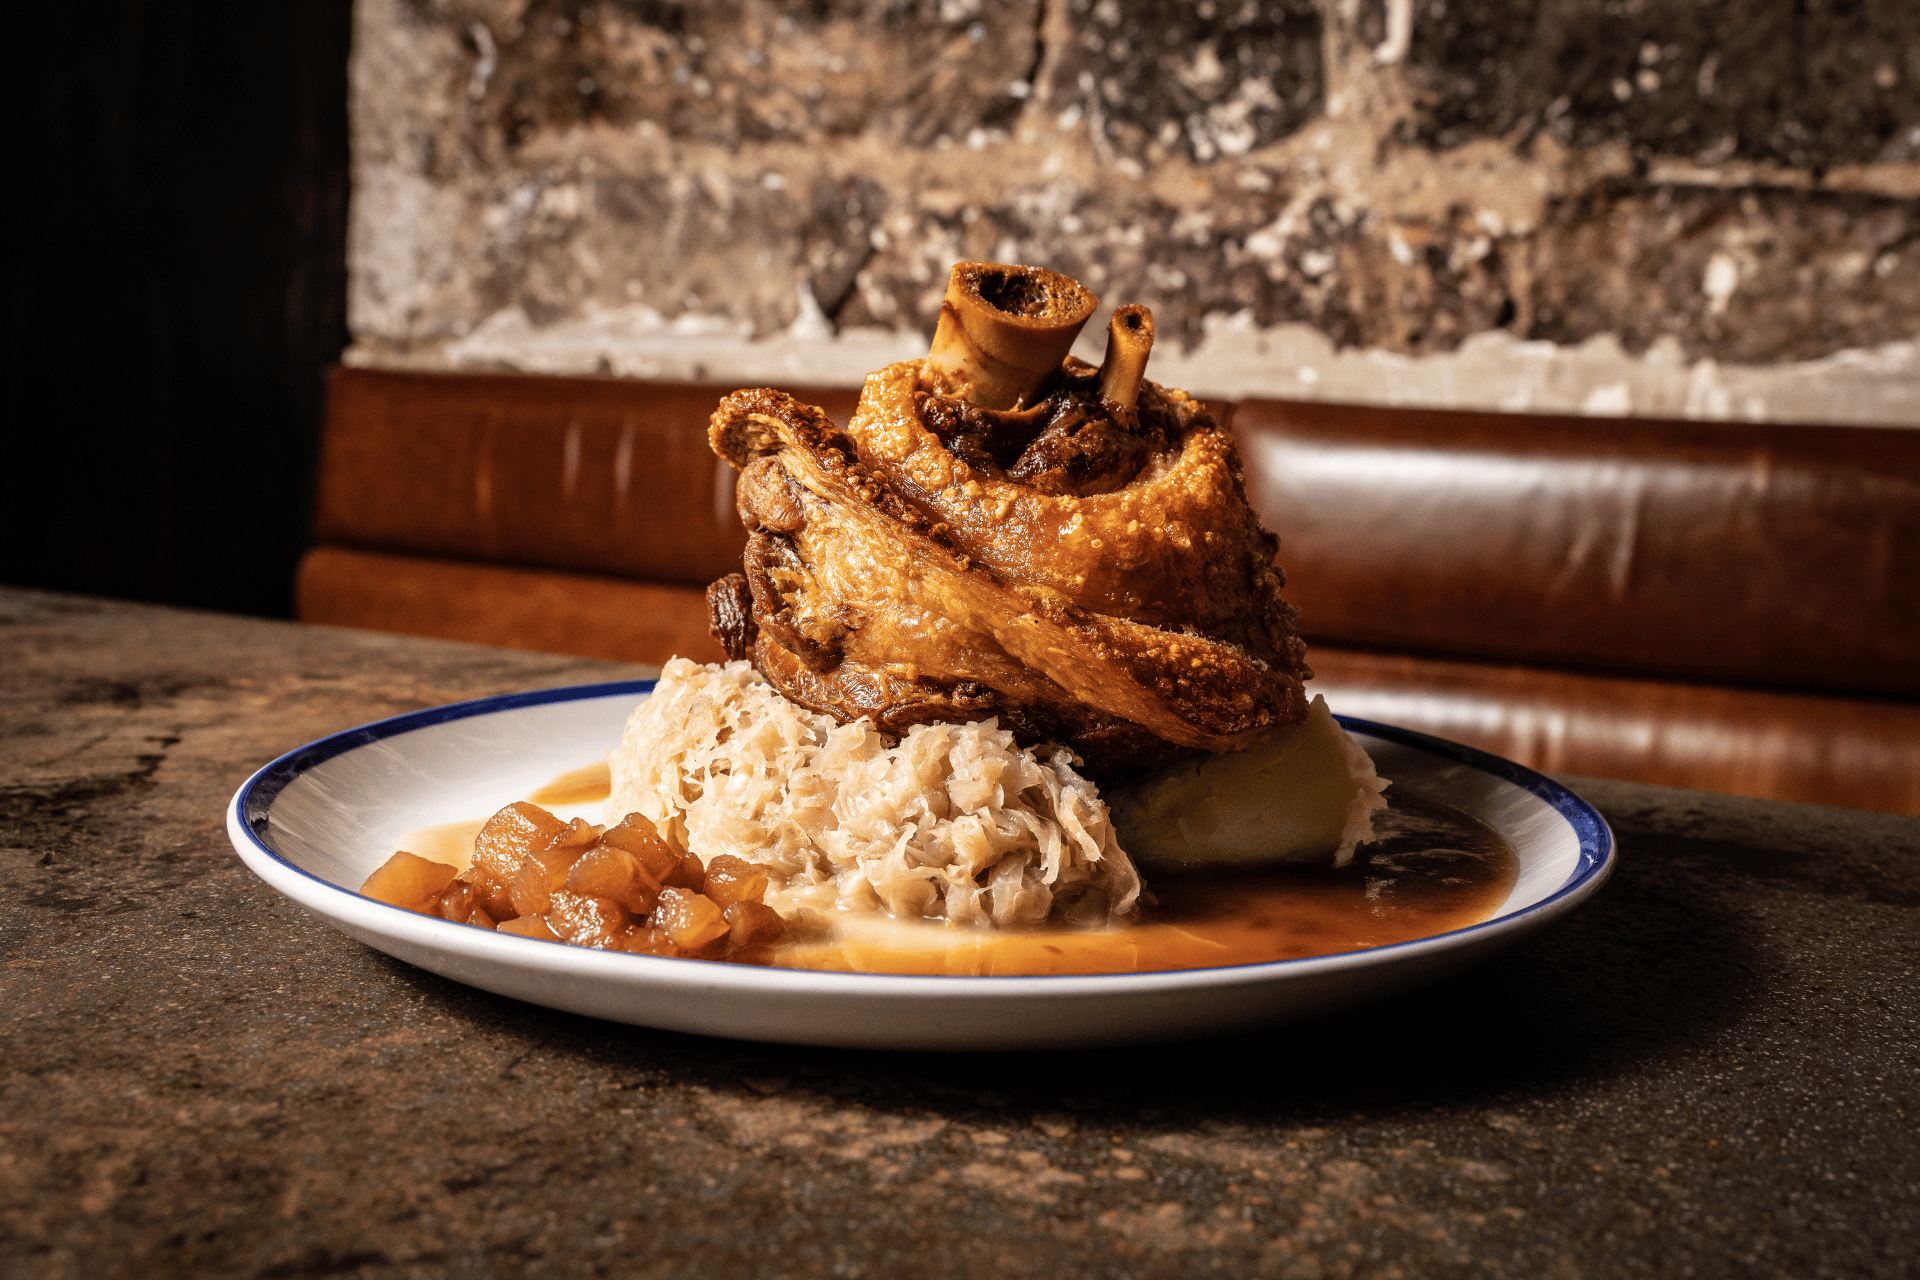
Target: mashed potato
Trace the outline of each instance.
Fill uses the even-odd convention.
[[[1115,791],[1110,797],[1112,818],[1134,857],[1147,868],[1278,863],[1349,865],[1359,845],[1374,840],[1373,815],[1387,807],[1387,780],[1380,778],[1370,757],[1335,720],[1323,697],[1315,696],[1305,720],[1279,729],[1244,753],[1201,756],[1179,761]]]
[[[789,702],[744,661],[715,667],[677,658],[668,663],[653,694],[635,710],[611,759],[610,821],[640,811],[669,842],[709,860],[727,853],[767,868],[771,880],[764,901],[785,916],[840,910],[888,913],[897,919],[1004,928],[1056,923],[1094,927],[1123,923],[1136,915],[1140,883],[1094,786],[1074,772],[1072,754],[1059,746],[1024,752],[994,721],[916,725],[892,748],[866,720],[844,725]]]

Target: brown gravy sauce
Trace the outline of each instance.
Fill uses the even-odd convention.
[[[397,848],[431,861],[452,865],[463,876],[469,868],[474,844],[487,818],[476,818],[417,828],[404,832],[395,844]]]
[[[475,841],[487,818],[481,817],[411,829],[399,838],[396,847],[426,859],[455,866],[463,876],[469,867]],[[611,791],[610,765],[602,761],[560,774],[525,798],[545,808],[586,805],[607,800]]]
[[[604,761],[573,770],[562,774],[526,798],[529,802],[546,807],[581,805],[608,800],[611,790],[610,764]]]
[[[1439,801],[1394,789],[1389,809],[1375,817],[1379,840],[1362,848],[1347,868],[1295,867],[1180,874],[1159,870],[1143,872],[1155,901],[1133,927],[1095,932],[963,933],[936,925],[909,928],[857,925],[836,941],[785,947],[775,961],[785,967],[920,974],[1032,975],[1159,971],[1239,965],[1342,953],[1427,937],[1482,922],[1492,916],[1517,881],[1518,859],[1511,846],[1489,827]]]
[[[1133,927],[1100,931],[989,932],[861,919],[832,939],[797,942],[778,948],[776,966],[820,970],[914,974],[1027,975],[1162,971],[1249,964],[1343,953],[1429,937],[1490,919],[1518,879],[1518,855],[1496,831],[1437,799],[1396,786],[1388,792],[1390,807],[1375,817],[1376,842],[1362,847],[1348,868],[1290,867],[1199,873],[1146,872],[1153,901]],[[483,818],[418,829],[403,838],[402,849],[465,869]],[[579,805],[607,799],[612,785],[606,763],[566,772],[527,798],[538,805]]]

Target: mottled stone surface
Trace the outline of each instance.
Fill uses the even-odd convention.
[[[1061,42],[1057,55],[1045,65],[1045,102],[1086,125],[1087,143],[1098,153],[1155,165],[1176,154],[1200,163],[1241,157],[1286,138],[1324,111],[1323,20],[1311,0],[1197,5],[1176,0],[1126,4],[1077,0],[1062,6],[1056,1],[1051,7],[1064,13],[1050,33]]]
[[[883,1055],[713,1041],[600,1023],[516,1004],[409,969],[329,930],[252,879],[226,845],[223,803],[252,768],[295,744],[356,723],[458,697],[632,674],[609,664],[8,591],[1,594],[0,880],[14,904],[0,919],[0,1273],[9,1277],[804,1276],[1900,1276],[1912,1273],[1916,1147],[1920,821],[1613,783],[1581,782],[1621,837],[1621,870],[1603,895],[1547,933],[1470,974],[1416,996],[1303,1025],[1190,1045],[1029,1056]]]
[[[1920,145],[1908,132],[1920,121],[1920,13],[1902,0],[1784,4],[1763,0],[1454,0],[1417,0],[1408,74],[1421,107],[1411,131],[1429,144],[1450,147],[1473,137],[1545,131],[1563,143],[1592,148],[1625,140],[1639,156],[1693,155],[1709,166],[1742,159],[1814,171],[1882,160],[1912,160]]]
[[[1809,397],[1836,420],[1920,423],[1920,367],[1920,10],[1895,0],[1784,6],[1765,0],[1480,0],[1256,0],[1195,4],[1070,0],[842,0],[800,7],[750,0],[709,5],[541,0],[358,0],[351,358],[364,362],[748,379],[772,359],[811,381],[858,381],[877,345],[908,352],[932,330],[948,265],[964,257],[1041,263],[1083,278],[1110,302],[1145,301],[1202,392],[1754,417],[1796,416]],[[1254,360],[1230,333],[1264,335],[1282,352],[1314,334],[1337,352],[1405,359],[1389,377],[1306,377],[1284,359]],[[1556,355],[1555,377],[1539,379],[1533,354],[1461,356],[1464,343],[1498,337]],[[1597,342],[1619,353],[1601,369],[1581,349]]]
[[[1585,318],[1600,312],[1617,317],[1612,329],[1629,349],[1643,350],[1665,336],[1729,362],[1762,365],[1788,348],[1810,353],[1866,346],[1913,323],[1920,300],[1920,202],[1893,201],[1853,192],[1806,192],[1640,184],[1621,178],[1554,205],[1532,251],[1514,320],[1517,329],[1536,337],[1571,343],[1589,336]]]
[[[716,4],[656,3],[595,5],[538,0],[515,11],[512,5],[479,10],[466,29],[476,57],[488,46],[481,34],[504,18],[510,24],[495,37],[498,61],[491,74],[468,83],[488,123],[509,151],[573,125],[599,121],[621,128],[650,124],[672,139],[737,148],[751,145],[818,142],[873,133],[916,147],[963,137],[974,129],[1002,127],[1017,115],[1040,59],[1037,0],[990,0],[960,5],[891,0],[834,0],[803,6],[739,0]],[[418,5],[422,19],[431,24],[460,6]]]

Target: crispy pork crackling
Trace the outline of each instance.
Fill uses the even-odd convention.
[[[1154,330],[1146,307],[1121,307],[1112,317],[1106,361],[1097,368],[1066,354],[1098,300],[1075,280],[1036,268],[965,262],[955,267],[930,355],[870,374],[848,429],[838,430],[822,411],[771,389],[740,391],[723,399],[711,422],[712,448],[739,469],[738,508],[750,534],[742,569],[708,588],[714,634],[734,658],[746,658],[791,701],[847,723],[867,715],[888,735],[924,722],[997,719],[1023,744],[1057,740],[1081,754],[1091,775],[1112,780],[1196,752],[1240,749],[1306,714],[1304,650],[1273,559],[1278,543],[1251,511],[1233,439],[1196,400],[1143,378]]]

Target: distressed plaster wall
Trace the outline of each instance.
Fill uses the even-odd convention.
[[[1899,0],[1198,0],[820,0],[804,5],[752,0],[358,0],[353,74],[352,360],[377,364],[851,382],[878,363],[924,351],[949,263],[964,256],[1041,263],[1080,276],[1111,303],[1149,302],[1162,334],[1155,375],[1198,391],[1449,405],[1920,424],[1920,6]]]

